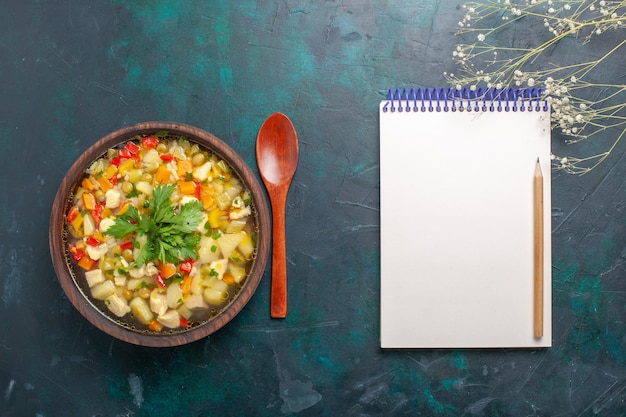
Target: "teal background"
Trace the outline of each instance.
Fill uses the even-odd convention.
[[[553,172],[553,348],[542,350],[420,350],[382,351],[379,347],[379,250],[378,105],[390,87],[444,85],[443,72],[455,70],[450,54],[458,40],[453,35],[462,13],[456,1],[365,0],[360,2],[287,0],[196,1],[170,0],[7,0],[0,7],[0,416],[419,416],[621,416],[626,414],[626,266],[624,142],[597,169],[582,177]],[[48,252],[48,215],[58,185],[75,158],[97,139],[120,127],[155,119],[191,124],[211,132],[235,148],[258,175],[254,150],[256,135],[264,119],[277,110],[291,117],[300,138],[300,162],[288,199],[287,234],[290,313],[284,321],[269,318],[269,267],[253,299],[232,322],[212,336],[189,345],[167,349],[142,348],[113,339],[92,326],[71,306],[56,279]],[[624,68],[610,68],[598,76],[618,83]],[[557,133],[552,144],[556,154],[570,152]],[[588,143],[583,150],[591,152],[603,144]]]

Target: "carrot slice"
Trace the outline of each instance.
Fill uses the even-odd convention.
[[[161,263],[158,267],[159,271],[163,277],[165,279],[169,278],[175,274],[176,272],[176,267],[174,264],[170,263]]]
[[[93,194],[86,192],[82,194],[82,198],[85,209],[90,210],[94,210],[94,209],[96,205],[96,200]]]

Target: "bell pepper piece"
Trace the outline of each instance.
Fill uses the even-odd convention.
[[[120,175],[124,176],[125,175],[131,170],[134,168],[135,162],[135,161],[131,159],[127,159],[119,165],[118,170]]]
[[[170,154],[162,154],[161,156],[160,154],[160,159],[166,162],[169,162],[173,160],[174,158],[174,156]]]
[[[149,323],[148,328],[152,331],[156,332],[160,332],[163,328],[163,325],[156,320],[154,320]]]
[[[95,186],[92,181],[88,178],[84,178],[86,179],[83,179],[82,184],[81,182],[82,187],[90,191],[92,191],[95,187]]]
[[[168,182],[171,174],[168,168],[164,165],[160,165],[157,170],[155,181],[158,183],[163,184]]]
[[[177,165],[177,172],[180,177],[184,177],[188,174],[192,172],[193,168],[191,161],[187,160],[178,160]]]
[[[181,290],[183,295],[185,296],[191,293],[191,288],[193,279],[192,277],[188,275],[184,275],[182,282],[180,284]]]
[[[178,181],[179,188],[181,193],[185,195],[195,195],[195,189],[196,191],[195,183],[192,181]]]
[[[210,226],[210,227],[214,229],[219,228],[221,221],[220,223],[221,218],[225,213],[225,212],[217,208],[216,208],[212,210],[211,211],[208,216],[208,222]]]
[[[98,240],[102,243],[105,242],[106,238],[105,237],[100,230],[96,230],[93,235],[94,238]]]
[[[161,275],[163,279],[167,279],[174,275],[176,272],[176,267],[174,264],[170,263],[161,263],[158,267],[160,274]]]
[[[85,270],[89,270],[93,269],[93,268],[96,263],[96,261],[92,259],[86,254],[84,254],[78,261],[78,265]]]
[[[96,227],[99,227],[100,222],[102,218],[102,214],[105,207],[104,203],[97,202],[92,212],[92,214]]]
[[[131,204],[130,202],[125,202],[120,206],[118,211],[117,214],[120,215],[124,214],[128,209]]]
[[[79,261],[85,254],[84,250],[80,249],[75,245],[71,245],[68,250],[72,255],[72,256],[75,261]]]
[[[83,224],[84,219],[83,218],[81,215],[78,215],[71,223],[72,226],[74,230],[78,233],[80,232],[80,229]]]
[[[118,157],[117,165],[109,165],[104,172],[104,177],[109,178],[113,177],[117,174],[118,170],[118,168],[117,168],[121,162]],[[111,162],[112,164],[114,163],[112,162]]]
[[[93,236],[89,236],[86,240],[86,243],[91,246],[99,246],[102,242],[94,237]]]
[[[236,282],[233,275],[231,273],[227,272],[226,271],[223,275],[222,280],[227,284],[231,285],[236,283]]]
[[[93,210],[95,208],[96,204],[96,200],[93,194],[86,192],[82,194],[82,199],[85,209],[89,210]]]
[[[110,161],[111,165],[116,167],[120,165],[121,161],[121,158],[118,156],[115,157]]]
[[[181,316],[180,319],[180,327],[185,328],[187,328],[189,325],[189,320],[184,317]]]
[[[155,277],[156,282],[160,287],[165,288],[166,288],[167,283],[166,285],[165,279],[161,274],[157,274],[156,279]]]
[[[210,193],[202,192],[201,195],[200,199],[203,205],[204,210],[209,208],[215,204],[215,202],[213,198]]]
[[[98,180],[98,184],[99,184],[101,189],[105,192],[113,188],[113,185],[109,179],[105,177],[103,177]]]

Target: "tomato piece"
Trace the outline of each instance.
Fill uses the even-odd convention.
[[[142,146],[146,149],[153,149],[157,147],[159,142],[159,140],[155,137],[151,136],[147,136],[147,137],[142,138]]]
[[[110,160],[111,165],[118,167],[119,166],[121,162],[121,158],[118,156],[117,156]]]
[[[190,273],[193,267],[193,260],[187,260],[182,263],[179,268],[181,272]]]
[[[189,325],[189,320],[184,317],[181,316],[180,319],[180,327],[185,328],[187,328]]]
[[[68,223],[72,223],[78,216],[80,213],[79,209],[75,206],[72,206],[69,211],[66,217],[66,219]]]
[[[139,152],[140,149],[139,146],[132,142],[127,142],[125,146],[125,148],[130,154],[135,155]]]
[[[132,241],[127,241],[120,246],[122,250],[131,249],[131,250],[134,249],[134,245]]]
[[[86,243],[91,246],[99,246],[102,242],[94,237],[92,236],[91,236],[87,238]]]
[[[174,158],[174,156],[170,154],[164,154],[160,155],[161,160],[166,161],[164,162],[169,162],[173,160]]]
[[[131,154],[129,150],[125,148],[118,150],[118,156],[121,158],[125,159],[129,159],[131,156]]]
[[[99,226],[102,217],[102,213],[105,207],[106,206],[102,203],[96,203],[96,204],[93,211],[92,210],[92,215],[94,219],[96,226]]]

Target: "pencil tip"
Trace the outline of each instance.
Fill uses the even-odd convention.
[[[541,162],[540,161],[538,156],[537,159],[537,163]]]

